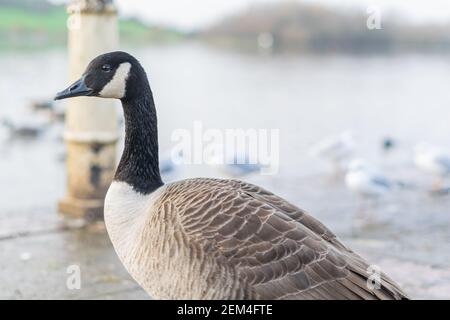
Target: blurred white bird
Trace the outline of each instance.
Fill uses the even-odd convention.
[[[207,166],[191,166],[189,170],[185,170],[186,166],[194,163],[189,159],[190,155],[189,152],[184,153],[182,149],[175,149],[169,150],[161,154],[159,161],[160,171],[164,178],[169,181],[176,179],[185,174],[192,174],[196,172],[204,176],[208,176],[212,173],[211,169],[215,172],[219,170],[229,176],[236,177],[241,177],[261,170],[262,166],[259,162],[254,163],[253,158],[249,156],[249,153],[239,149],[226,149],[224,145],[220,144],[209,145],[207,152],[206,150],[204,154],[204,163],[199,163]]]
[[[377,205],[380,198],[387,195],[394,190],[397,186],[401,186],[401,183],[394,182],[366,161],[362,159],[355,159],[350,162],[347,173],[345,177],[345,181],[347,188],[356,194],[360,197],[360,202],[359,207],[354,218],[354,223],[359,227],[379,222],[379,218],[375,218],[370,212]]]
[[[429,173],[437,177],[433,184],[433,190],[439,190],[443,189],[444,178],[450,175],[450,153],[438,147],[425,144],[418,144],[414,149],[414,162],[417,167],[425,172]]]
[[[246,148],[229,148],[225,145],[219,144],[214,144],[208,149],[211,151],[207,156],[207,164],[218,169],[228,175],[234,177],[240,177],[255,173],[261,170],[263,166],[258,160],[257,155],[251,155],[249,150]]]
[[[240,177],[255,173],[261,170],[262,166],[258,163],[254,164],[250,163],[240,163],[236,161],[232,163],[230,163],[224,164],[222,168],[221,169],[229,175],[235,177]]]
[[[9,138],[35,138],[41,135],[47,127],[48,123],[38,118],[30,118],[18,120],[14,121],[9,118],[4,117],[0,122],[2,126],[8,130]]]
[[[183,157],[183,150],[169,150],[161,155],[159,161],[160,172],[167,180],[171,180],[171,178],[176,176],[179,173],[181,165],[184,164]]]
[[[331,162],[334,166],[335,174],[338,174],[344,171],[344,167],[346,163],[353,153],[356,145],[353,135],[350,131],[347,131],[335,136],[330,136],[320,141],[309,149],[309,153],[311,156],[325,159]]]
[[[394,188],[396,184],[378,170],[363,159],[356,159],[351,161],[348,167],[348,171],[345,177],[346,186],[355,193],[364,197],[377,198],[384,195]]]

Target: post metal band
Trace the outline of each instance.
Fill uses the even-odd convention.
[[[109,14],[113,13],[117,13],[117,9],[114,5],[112,0],[72,0],[67,6],[67,11],[69,14],[78,13],[95,13],[102,14],[109,13]]]

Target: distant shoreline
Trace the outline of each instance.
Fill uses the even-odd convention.
[[[67,41],[67,32],[66,25],[68,16],[63,6],[56,6],[44,12],[34,11],[18,7],[10,6],[0,6],[0,50],[17,50],[42,49],[54,47],[65,46]],[[147,26],[138,20],[132,19],[119,19],[119,30],[122,43],[145,45],[150,42],[172,42],[182,40],[184,35],[176,30],[152,26]]]
[[[417,25],[388,14],[378,16],[379,22],[376,27],[369,26],[371,17],[366,11],[355,10],[341,10],[315,4],[304,4],[295,2],[279,2],[254,5],[243,11],[232,15],[197,35],[202,39],[217,46],[226,47],[241,47],[250,50],[267,50],[273,52],[348,53],[386,53],[409,52],[429,53],[438,52],[450,52],[450,36],[448,32],[450,24],[427,24]]]
[[[424,54],[450,54],[450,35],[447,31],[450,25],[411,25],[388,16],[382,19],[382,30],[369,30],[366,25],[367,15],[363,12],[334,10],[323,6],[284,2],[251,6],[245,11],[233,15],[206,29],[186,34],[171,27],[149,26],[136,19],[119,18],[119,32],[122,45],[145,46],[164,43],[176,43],[183,40],[194,40],[222,49],[253,53],[288,54],[335,54],[368,55],[415,53]],[[67,46],[67,29],[66,25],[68,16],[63,5],[53,5],[45,1],[27,2],[19,0],[0,0],[0,51],[37,50]]]

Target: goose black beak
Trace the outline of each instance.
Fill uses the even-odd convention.
[[[90,96],[93,94],[93,90],[90,88],[86,86],[84,77],[83,77],[77,81],[70,86],[66,89],[58,93],[57,94],[54,99],[56,100],[60,100],[73,97],[82,96]]]

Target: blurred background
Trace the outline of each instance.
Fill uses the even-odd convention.
[[[194,121],[201,121],[205,128],[280,129],[279,172],[275,175],[261,175],[257,166],[236,166],[176,165],[162,158],[166,181],[192,176],[234,177],[258,184],[284,197],[317,217],[355,251],[379,266],[402,286],[413,298],[450,299],[450,203],[448,175],[450,171],[450,5],[448,1],[350,0],[291,1],[233,0],[115,0],[119,16],[120,49],[135,54],[147,71],[157,104],[161,157],[173,148],[172,131],[181,128],[192,130]],[[66,104],[51,101],[54,94],[69,85],[66,1],[26,0],[0,0],[0,299],[146,299],[147,295],[131,280],[119,262],[102,227],[90,227],[79,221],[69,221],[57,213],[57,204],[66,191],[66,150],[63,137]],[[80,290],[69,290],[66,285],[68,265],[80,265],[83,283]],[[120,132],[123,136],[122,113],[118,108]]]

